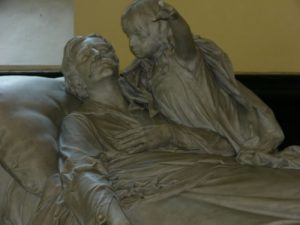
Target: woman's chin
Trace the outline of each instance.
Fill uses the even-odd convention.
[[[146,57],[145,56],[142,52],[135,50],[131,50],[133,54],[136,58],[142,59]]]
[[[143,54],[141,53],[135,53],[136,58],[141,59],[143,59],[147,57]]]

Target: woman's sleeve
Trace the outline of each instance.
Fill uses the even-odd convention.
[[[60,162],[59,167],[64,190],[64,195],[66,203],[81,224],[95,224],[99,225],[105,223],[107,219],[107,215],[110,204],[112,200],[115,196],[108,178],[106,169],[103,161],[100,160],[103,150],[96,137],[96,130],[89,120],[84,116],[80,114],[71,114],[65,118],[62,124],[59,140]]]
[[[200,150],[210,154],[214,154],[226,156],[234,156],[235,152],[233,147],[226,138],[217,133],[207,129],[201,128],[192,128],[181,125],[172,125],[171,127],[173,139],[172,143],[177,147],[188,150]]]

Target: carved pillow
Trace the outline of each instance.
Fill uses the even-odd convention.
[[[55,79],[38,77],[20,76],[4,76],[0,78],[0,164],[28,191],[35,194],[41,194],[43,188],[47,178],[57,171],[57,140],[60,124],[64,116],[74,106],[79,102],[65,93],[63,79]]]

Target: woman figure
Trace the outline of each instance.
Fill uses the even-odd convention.
[[[132,105],[139,106],[148,110],[153,117],[158,111],[174,123],[194,128],[204,128],[215,132],[227,138],[234,147],[236,154],[245,151],[271,152],[276,149],[283,139],[283,134],[271,110],[251,92],[235,80],[230,61],[225,53],[211,41],[198,37],[194,37],[188,25],[178,12],[171,6],[156,0],[138,0],[130,5],[122,17],[122,27],[128,37],[131,51],[137,58],[133,64],[129,67],[120,80],[123,92]],[[131,132],[135,138],[137,133]]]

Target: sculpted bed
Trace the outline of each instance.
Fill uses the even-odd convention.
[[[239,224],[300,224],[300,173],[296,170],[284,170],[259,167],[241,166],[233,158],[193,153],[162,151],[141,153],[121,158],[110,165],[111,174],[117,175],[124,184],[123,189],[129,197],[123,201],[124,209],[132,224],[160,224],[164,225],[171,224]],[[3,76],[0,83],[0,111],[1,137],[0,148],[1,160],[0,207],[0,224],[9,225],[34,224],[34,221],[43,221],[43,224],[71,224],[72,218],[60,195],[61,187],[58,177],[57,154],[57,144],[58,132],[61,121],[66,114],[78,106],[79,102],[71,96],[65,93],[63,80],[37,77]]]

